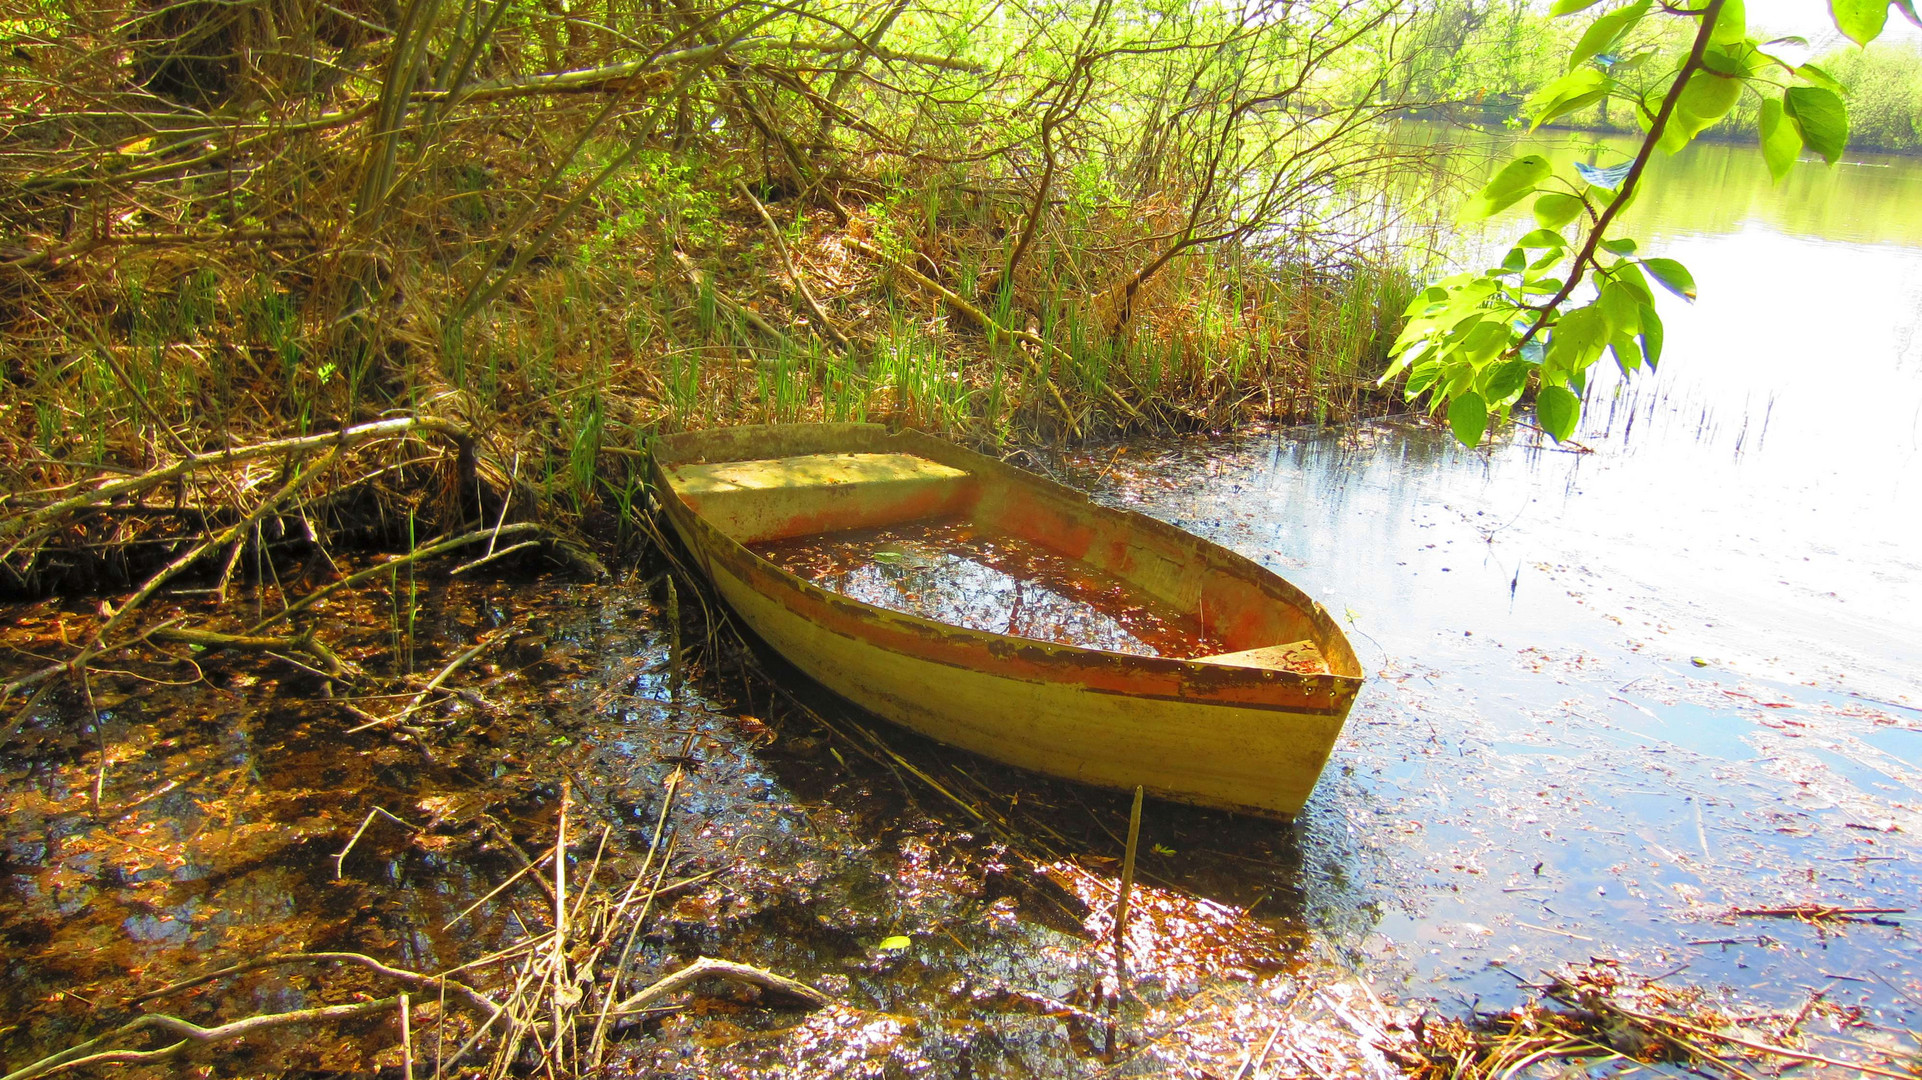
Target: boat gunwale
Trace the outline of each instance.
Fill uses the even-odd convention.
[[[1343,698],[1352,699],[1365,679],[1361,676],[1329,673],[1310,675],[1290,670],[1211,662],[1205,659],[1133,654],[1046,641],[973,628],[881,607],[823,588],[765,558],[706,519],[680,496],[666,477],[666,466],[694,462],[693,456],[662,456],[713,436],[710,432],[735,428],[687,432],[658,439],[651,461],[654,479],[665,495],[663,505],[670,516],[691,522],[713,552],[774,576],[783,586],[816,602],[844,611],[861,623],[881,626],[898,625],[947,644],[970,644],[999,657],[1013,647],[1064,669],[1128,667],[1145,675],[1201,676],[1212,690],[1263,686],[1333,693],[1336,711],[1344,711]],[[1132,527],[1157,526],[1223,555],[1308,601],[1308,606],[1296,605],[1307,617],[1326,616],[1325,609],[1275,572],[1208,539],[1137,512],[1101,505],[1070,486],[943,441],[943,448],[996,467],[997,478],[971,472],[979,480],[999,479],[1069,496],[1096,515],[1113,517]],[[864,429],[893,436],[901,434],[880,425],[854,424],[761,425],[761,430],[776,431],[782,428]],[[869,646],[940,663],[951,662],[943,658],[908,652],[882,642],[864,639]],[[1289,704],[1289,711],[1323,712],[1319,707]],[[1238,707],[1264,707],[1252,702],[1222,702]],[[1347,644],[1345,637],[1329,618],[1330,629]],[[1205,697],[1185,696],[1180,700],[1205,701]]]

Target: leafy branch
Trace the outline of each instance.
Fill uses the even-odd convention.
[[[1570,53],[1565,73],[1534,94],[1526,104],[1531,129],[1614,98],[1630,101],[1645,133],[1633,157],[1608,167],[1576,163],[1574,179],[1559,176],[1543,154],[1524,154],[1505,165],[1460,211],[1463,222],[1493,217],[1529,197],[1536,228],[1520,238],[1497,267],[1438,280],[1413,299],[1382,385],[1405,375],[1404,394],[1411,401],[1426,395],[1431,412],[1444,412],[1457,439],[1473,447],[1531,393],[1539,426],[1558,442],[1570,438],[1579,423],[1588,372],[1606,353],[1626,377],[1659,364],[1665,335],[1649,279],[1688,302],[1696,298],[1694,277],[1675,259],[1639,255],[1635,240],[1610,236],[1613,225],[1644,188],[1644,172],[1657,150],[1672,155],[1734,109],[1746,91],[1762,98],[1757,124],[1760,147],[1772,176],[1780,181],[1807,148],[1833,166],[1848,145],[1848,114],[1839,83],[1815,64],[1793,62],[1781,54],[1800,39],[1757,40],[1748,34],[1743,0],[1708,0],[1696,7],[1670,0],[1635,0],[1596,16]],[[1634,75],[1658,54],[1637,31],[1658,10],[1665,17],[1695,21],[1688,49],[1648,85],[1636,85]],[[1832,10],[1837,28],[1864,46],[1882,32],[1890,5],[1921,26],[1911,0],[1835,0]],[[1552,15],[1569,16],[1594,6],[1597,0],[1557,0]],[[1565,231],[1578,220],[1586,221],[1576,242]]]

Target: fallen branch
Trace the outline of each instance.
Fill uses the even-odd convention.
[[[164,1014],[147,1014],[91,1041],[55,1054],[1,1077],[0,1080],[30,1080],[68,1070],[103,1065],[133,1065],[152,1064],[177,1059],[194,1047],[246,1037],[264,1031],[292,1025],[344,1019],[397,1008],[400,998],[396,996],[369,1001],[254,1016],[208,1028]],[[122,1050],[91,1051],[150,1029],[181,1037],[179,1042],[150,1051]]]
[[[718,304],[741,317],[745,321],[782,348],[789,348],[791,343],[785,334],[747,306],[729,297],[685,254],[677,250],[673,254],[696,289],[707,288]]]
[[[475,443],[474,437],[459,425],[434,417],[404,417],[360,425],[325,434],[286,438],[185,457],[168,465],[105,484],[16,517],[0,519],[0,540],[38,527],[68,512],[111,501],[122,496],[146,491],[203,469],[279,455],[296,456],[333,447],[343,448],[373,439],[419,431],[438,433],[455,442],[464,456],[471,457]]]
[[[320,660],[330,674],[341,674],[346,666],[330,649],[318,642],[310,632],[288,637],[253,636],[241,634],[226,634],[213,631],[170,626],[159,628],[146,635],[147,639],[188,645],[210,650],[227,650],[257,652],[303,652]]]
[[[1670,1017],[1639,1012],[1595,997],[1592,1002],[1608,1010],[1646,1025],[1663,1025],[1765,1054],[1813,1063],[1833,1066],[1894,1080],[1915,1080],[1914,1072],[1896,1072],[1857,1062],[1852,1062],[1745,1039],[1687,1023]]]
[[[1905,914],[1908,909],[1892,908],[1857,908],[1812,904],[1767,908],[1736,908],[1730,914],[1741,917],[1795,918],[1809,920],[1842,919],[1853,916],[1865,916]]]
[[[344,862],[366,830],[378,816],[382,816],[412,832],[418,831],[415,826],[381,807],[375,806],[365,817],[343,849],[335,857],[337,879],[344,876]]]
[[[1035,334],[1003,327],[976,305],[908,265],[863,241],[852,237],[843,237],[845,246],[883,262],[909,280],[935,293],[987,333],[1030,345],[1061,361],[1072,363],[1072,358],[1059,347]],[[1023,354],[1033,372],[1042,378],[1074,435],[1079,435],[1079,425],[1061,392],[1034,357]],[[1141,412],[1103,380],[1100,385],[1108,399],[1134,419],[1142,420]]]
[[[347,735],[381,724],[400,724],[421,708],[430,694],[441,688],[442,684],[460,668],[498,640],[496,635],[484,635],[473,646],[459,654],[439,671],[412,699],[407,706],[392,716],[375,718],[348,730]]]
[[[218,535],[205,538],[148,578],[137,591],[116,609],[103,606],[106,619],[93,633],[93,640],[68,660],[54,663],[12,681],[0,690],[0,699],[47,679],[66,673],[83,672],[95,658],[143,639],[145,634],[109,646],[108,637],[169,581],[215,550],[239,540],[278,505],[292,496],[337,460],[340,448],[337,444],[320,460],[302,469],[239,521]]]
[[[266,968],[302,964],[346,964],[357,966],[414,990],[433,989],[437,992],[444,987],[447,993],[484,1016],[492,1017],[501,1012],[500,1007],[473,987],[441,975],[434,975],[393,967],[365,954],[350,952],[303,952],[270,955],[209,972],[138,996],[127,1001],[132,1005],[197,987],[217,980]]]
[[[813,295],[792,259],[780,229],[760,200],[755,197],[745,184],[737,179],[736,187],[755,209],[764,223],[789,277],[823,332],[843,349],[849,347],[849,340],[832,323]]]
[[[829,1004],[832,999],[827,995],[806,984],[751,966],[702,956],[687,967],[662,978],[643,990],[622,1001],[613,1011],[619,1013],[636,1011],[663,997],[681,990],[703,978],[713,977],[758,987],[801,1003],[811,1009]]]
[[[440,554],[497,536],[514,536],[542,532],[542,527],[536,523],[524,522],[493,529],[480,529],[427,545],[342,578],[309,594],[275,614],[261,620],[246,632],[251,635],[285,620],[307,609],[328,596],[366,580],[418,560]]]

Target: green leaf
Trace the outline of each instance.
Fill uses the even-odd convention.
[[[1598,17],[1582,36],[1567,62],[1566,70],[1573,71],[1591,58],[1610,49],[1626,32],[1634,27],[1648,12],[1652,6],[1652,0],[1637,0],[1637,2]],[[1726,3],[1739,3],[1739,0],[1725,0]]]
[[[1543,365],[1547,374],[1566,374],[1585,368],[1598,356],[1608,340],[1609,330],[1605,313],[1597,306],[1588,306],[1565,313],[1554,326]]]
[[[1526,268],[1527,276],[1531,278],[1538,277],[1562,262],[1566,254],[1565,249],[1555,248],[1548,249]]]
[[[1728,45],[1742,43],[1746,37],[1745,10],[1743,0],[1725,0],[1710,35],[1710,43],[1714,45]]]
[[[911,937],[897,935],[888,937],[879,943],[878,950],[886,952],[896,952],[908,949],[912,946]]]
[[[1528,99],[1524,106],[1525,113],[1531,118],[1531,131],[1554,118],[1595,103],[1608,96],[1616,83],[1602,72],[1589,66],[1570,72],[1544,87]]]
[[[1665,258],[1651,258],[1643,260],[1642,265],[1656,280],[1671,292],[1688,301],[1694,301],[1697,297],[1695,282],[1688,270],[1676,260]]]
[[[1758,118],[1758,127],[1761,147],[1772,178],[1779,181],[1788,174],[1797,160],[1803,147],[1802,135],[1795,124],[1787,122],[1782,102],[1771,98],[1762,102]]]
[[[1558,443],[1564,441],[1573,434],[1579,420],[1581,408],[1580,400],[1568,389],[1558,386],[1546,386],[1539,391],[1536,400],[1536,414],[1542,428]]]
[[[1603,284],[1600,290],[1598,307],[1603,311],[1611,338],[1627,333],[1633,333],[1638,325],[1637,321],[1640,303],[1630,287],[1618,281],[1611,280]]]
[[[1922,28],[1922,16],[1919,16],[1913,0],[1893,0],[1894,6],[1914,25]]]
[[[1804,143],[1832,165],[1838,160],[1846,148],[1849,132],[1849,126],[1846,108],[1841,97],[1832,91],[1817,87],[1791,87],[1784,93],[1784,113],[1794,120]]]
[[[1558,17],[1579,12],[1592,6],[1600,0],[1556,0],[1550,10],[1551,17]]]
[[[1703,66],[1715,73],[1734,78],[1746,78],[1769,66],[1774,61],[1745,40],[1729,45],[1710,47],[1703,55]]]
[[[1651,303],[1642,309],[1639,320],[1641,328],[1640,339],[1643,355],[1651,369],[1658,367],[1663,349],[1665,331],[1658,314]]]
[[[1413,317],[1426,312],[1431,306],[1445,302],[1449,295],[1448,290],[1440,285],[1431,285],[1419,293],[1403,311],[1405,317]]]
[[[1586,205],[1585,201],[1577,196],[1556,192],[1547,192],[1538,197],[1533,205],[1533,215],[1538,225],[1543,229],[1558,230],[1581,215]]]
[[[1840,95],[1845,92],[1840,82],[1823,69],[1812,63],[1805,63],[1793,69],[1797,76],[1813,85]]]
[[[1627,334],[1621,334],[1611,339],[1610,348],[1619,369],[1625,376],[1640,368],[1642,361],[1642,354],[1633,337]]]
[[[1563,236],[1553,230],[1544,228],[1533,231],[1527,234],[1518,241],[1518,246],[1525,250],[1566,249],[1568,243]]]
[[[1506,346],[1509,336],[1509,328],[1501,318],[1490,318],[1475,324],[1463,338],[1459,350],[1460,357],[1478,366],[1485,362]]]
[[[1880,35],[1885,25],[1889,6],[1888,0],[1830,0],[1830,8],[1835,26],[1856,43],[1865,46]]]
[[[1639,267],[1632,263],[1622,263],[1610,269],[1609,274],[1610,280],[1620,283],[1631,290],[1643,305],[1653,305],[1653,293]]]
[[[1499,403],[1510,400],[1525,387],[1532,366],[1524,360],[1514,359],[1492,367],[1484,390],[1486,400]]]
[[[1487,218],[1509,207],[1531,192],[1540,183],[1552,176],[1552,166],[1546,157],[1538,154],[1530,154],[1517,158],[1506,166],[1474,197],[1464,206],[1458,216],[1464,222]]]
[[[1486,430],[1488,421],[1488,407],[1482,396],[1471,391],[1458,396],[1449,404],[1448,419],[1451,428],[1457,439],[1465,446],[1474,447],[1479,444]]]
[[[1679,98],[1660,142],[1661,148],[1671,154],[1677,152],[1698,134],[1730,111],[1739,100],[1742,84],[1741,80],[1718,75],[1706,70],[1698,70],[1691,75]]]
[[[1442,367],[1438,362],[1430,361],[1411,368],[1404,390],[1405,397],[1411,401],[1434,384],[1441,374]]]
[[[1630,256],[1638,249],[1635,241],[1629,238],[1620,238],[1612,240],[1604,240],[1598,245],[1604,250],[1619,256]]]

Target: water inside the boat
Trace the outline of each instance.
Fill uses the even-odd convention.
[[[1327,672],[1326,664],[1311,642],[1301,642],[1232,654],[1190,614],[1183,613],[1114,577],[1020,537],[963,518],[937,518],[750,544],[754,553],[816,585],[875,606],[970,629],[1132,655],[1209,659],[1248,666],[1284,668],[1310,674]]]
[[[1189,657],[1225,650],[1225,646],[1204,635],[1197,621],[1107,575],[1026,540],[961,518],[910,521],[881,527],[805,536],[751,545],[756,554],[814,584],[875,606],[976,630],[1135,655]]]

